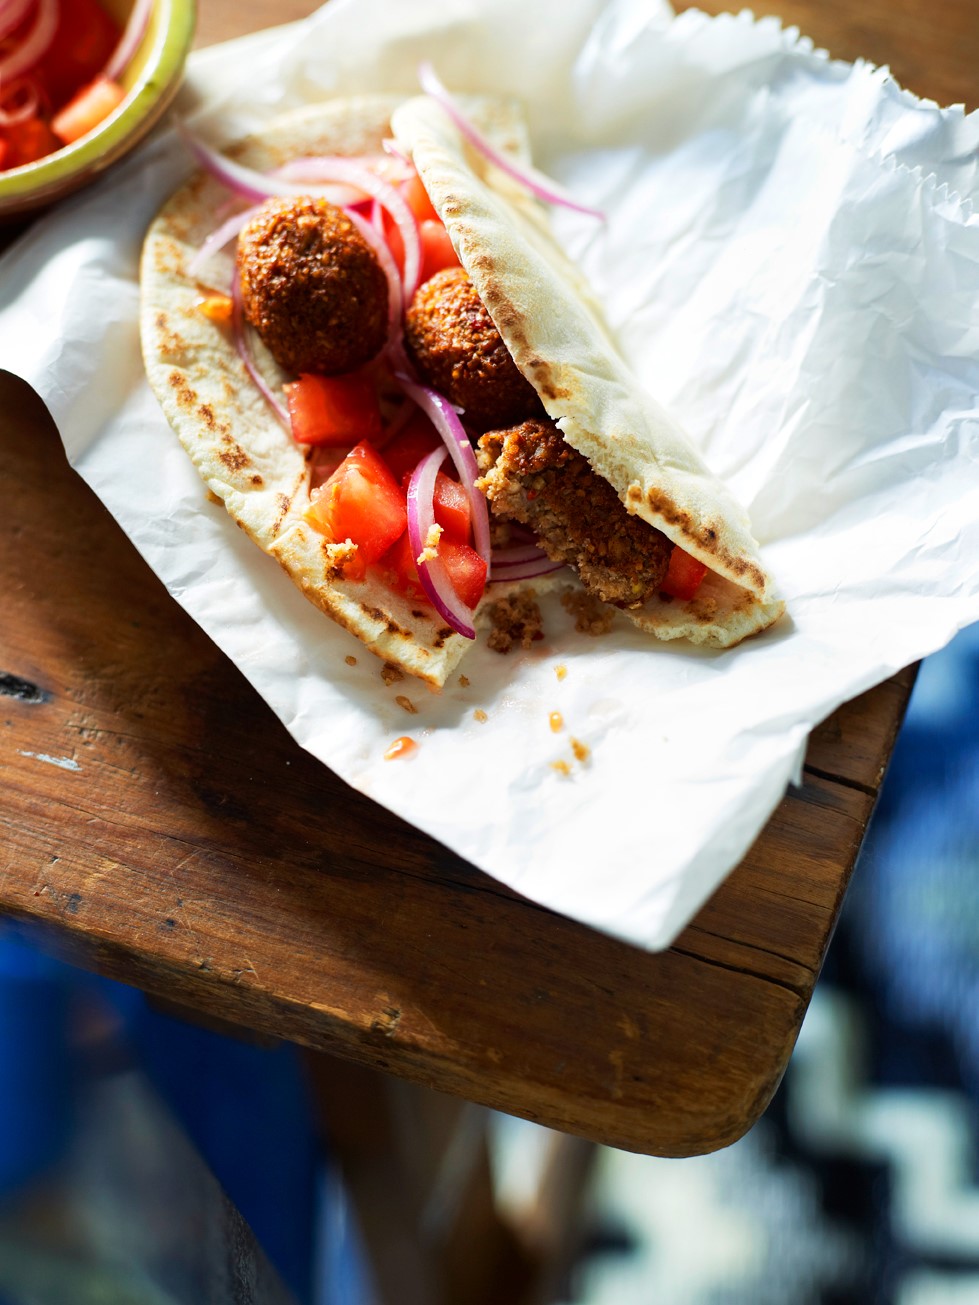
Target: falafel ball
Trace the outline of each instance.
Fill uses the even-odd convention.
[[[437,273],[418,289],[406,314],[405,336],[409,354],[425,381],[463,409],[465,422],[480,430],[517,423],[544,413],[536,391],[518,369],[464,269],[456,266]]]
[[[387,339],[388,282],[374,252],[348,217],[337,207],[318,197],[268,199],[240,232],[237,255],[244,314],[277,362],[288,372],[335,375],[353,371],[374,358]]]

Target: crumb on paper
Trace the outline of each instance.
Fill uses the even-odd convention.
[[[558,760],[551,763],[551,768],[563,776],[571,776],[571,766],[566,760]]]
[[[593,594],[585,590],[568,590],[561,594],[561,604],[575,620],[575,630],[596,637],[606,634],[611,630],[615,617],[615,609],[604,603]]]
[[[555,667],[555,673],[558,680],[563,681],[567,675],[567,668],[564,664],[560,664]]]
[[[406,695],[398,695],[395,700],[397,704],[410,714],[417,714],[417,708],[411,700]]]
[[[570,744],[574,755],[577,761],[584,763],[588,760],[591,754],[590,748],[575,737],[571,737]]]
[[[458,682],[461,688],[465,688],[469,687],[471,682],[467,676],[463,674],[460,674]]]
[[[473,713],[473,718],[478,722],[483,723],[488,720],[488,715],[483,709],[475,709]]]
[[[384,754],[384,759],[389,760],[400,759],[409,755],[417,749],[418,745],[415,740],[407,736],[401,736],[392,743],[386,750]]]
[[[385,662],[382,667],[380,674],[384,683],[389,686],[404,679],[404,675],[401,669],[389,662]]]
[[[556,711],[552,711],[549,716],[549,722],[551,731],[558,734],[563,728],[564,722],[561,713]]]
[[[357,660],[356,656],[352,655],[348,655],[344,658],[347,665],[352,667],[357,665]]]
[[[542,618],[539,606],[531,593],[517,593],[495,601],[490,609],[489,616],[492,628],[488,640],[488,647],[502,654],[508,653],[515,644],[526,650],[530,648],[533,642],[543,638]]]

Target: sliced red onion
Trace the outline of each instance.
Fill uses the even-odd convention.
[[[511,566],[546,559],[546,555],[540,547],[532,543],[522,545],[500,548],[494,548],[492,562],[494,568]]]
[[[36,85],[27,78],[23,78],[0,90],[0,127],[12,127],[35,115],[39,104],[39,95]],[[17,99],[20,92],[25,92],[19,107],[5,108],[6,104]]]
[[[270,174],[265,174],[229,159],[208,145],[177,120],[176,129],[201,166],[218,181],[239,196],[255,204],[274,196],[299,196],[312,194],[341,205],[356,197],[348,187],[334,187],[301,185]]]
[[[398,160],[404,164],[406,168],[410,170],[409,175],[415,171],[412,161],[406,153],[400,148],[395,140],[391,138],[385,138],[382,142],[382,147],[385,153]]]
[[[233,239],[238,236],[244,226],[258,210],[259,206],[255,205],[230,217],[208,236],[189,264],[187,270],[189,275],[196,277],[204,265]]]
[[[0,60],[0,84],[31,68],[42,57],[49,47],[57,31],[59,20],[59,0],[37,0],[37,11],[34,23],[22,42]]]
[[[417,220],[401,192],[389,182],[380,177],[367,165],[355,158],[332,156],[294,160],[279,170],[284,179],[295,180],[300,173],[304,182],[334,182],[353,187],[374,199],[388,212],[398,228],[404,247],[404,273],[403,278],[405,302],[409,302],[417,287],[421,269],[421,244]]]
[[[128,66],[140,45],[148,29],[152,13],[154,0],[135,0],[121,37],[102,74],[107,79],[117,82]]]
[[[396,184],[407,179],[414,171],[413,167],[403,159],[383,153],[375,155],[331,155],[307,156],[291,160],[275,170],[275,174],[296,182],[316,181],[335,163],[344,164],[356,162],[370,169],[372,173],[380,179],[391,184]]]
[[[400,370],[395,376],[404,391],[429,417],[447,447],[470,502],[474,544],[476,550],[486,563],[490,563],[491,552],[488,513],[485,499],[474,486],[479,474],[474,452],[460,420],[451,403],[436,391],[415,382]]]
[[[403,308],[401,281],[396,264],[385,239],[372,224],[351,208],[346,208],[345,213],[373,250],[388,282],[388,344],[393,343],[400,335]]]
[[[451,94],[437,76],[431,63],[426,61],[419,65],[418,76],[422,89],[442,107],[464,137],[497,168],[513,179],[537,197],[550,204],[561,206],[603,220],[605,215],[601,211],[582,204],[574,199],[555,182],[532,168],[518,164],[496,149],[460,108]]]
[[[423,561],[418,560],[427,547],[429,533],[434,523],[434,493],[437,474],[446,455],[446,448],[439,448],[424,457],[417,465],[410,478],[407,493],[408,536],[412,554],[415,559],[420,582],[433,605],[442,617],[457,633],[470,640],[475,639],[475,630],[472,623],[472,612],[462,603],[440,558]]]
[[[0,5],[0,41],[18,27],[28,12],[34,0],[9,0],[4,4]]]
[[[232,297],[233,309],[232,320],[234,337],[237,351],[249,375],[287,432],[292,433],[291,422],[287,411],[274,394],[257,367],[252,356],[247,336],[247,326],[245,322],[240,281],[236,271],[232,280]]]
[[[539,558],[510,566],[498,567],[495,557],[489,575],[489,583],[502,583],[539,577],[558,571],[564,568],[564,563],[552,561],[545,554],[540,554]]]

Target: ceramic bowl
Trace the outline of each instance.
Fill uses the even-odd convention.
[[[184,65],[193,37],[195,18],[195,0],[157,0],[144,40],[120,80],[127,93],[126,98],[98,127],[73,143],[33,163],[0,172],[0,219],[25,214],[43,207],[90,182],[142,140],[164,113],[180,87]],[[122,25],[128,16],[133,0],[101,0],[106,10]]]

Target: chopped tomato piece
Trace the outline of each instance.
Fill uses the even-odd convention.
[[[487,573],[487,563],[469,544],[455,542],[443,535],[439,543],[439,556],[445,566],[455,590],[461,602],[470,609],[475,609],[484,591]]]
[[[56,107],[64,104],[96,76],[107,63],[120,38],[120,29],[97,0],[72,0],[59,6],[59,22],[55,36],[47,50],[31,73],[41,84],[51,105]]]
[[[380,409],[374,385],[365,377],[351,374],[333,377],[303,374],[299,379],[284,386],[290,415],[293,436],[298,443],[310,445],[349,446],[362,440],[373,440],[379,436],[382,428]]]
[[[401,276],[404,272],[404,244],[399,228],[386,209],[382,209],[382,216],[384,235],[389,249]]]
[[[98,77],[79,91],[54,117],[51,122],[53,133],[65,144],[71,144],[94,129],[118,107],[125,98],[126,92],[119,84],[105,77]]]
[[[435,522],[443,527],[444,537],[459,543],[468,543],[470,538],[471,516],[471,507],[469,497],[461,484],[439,471],[437,475],[433,501]]]
[[[407,529],[380,560],[379,565],[384,580],[394,589],[411,598],[426,602],[428,601],[419,579],[415,560],[412,553]]]
[[[443,442],[429,419],[418,409],[409,419],[405,425],[383,449],[383,457],[395,478],[405,489],[408,479],[420,460]]]
[[[433,206],[423,183],[418,174],[414,173],[408,180],[402,183],[401,190],[418,223],[430,220],[440,221],[438,213]]]
[[[382,459],[369,443],[361,441],[344,459],[330,478],[314,493],[313,500],[305,515],[306,521],[336,542],[349,540],[358,546],[357,562],[349,574],[362,576],[364,566],[379,560],[407,528],[407,512],[405,496]]]
[[[63,143],[53,135],[45,122],[38,118],[28,118],[21,122],[15,123],[4,129],[6,138],[6,153],[4,159],[4,167],[9,168],[19,167],[35,161],[61,148]]]
[[[422,221],[419,229],[422,248],[422,264],[419,283],[423,284],[438,272],[446,268],[458,266],[458,259],[444,225],[437,219]]]
[[[9,151],[9,146],[7,141],[0,135],[0,170],[1,170],[10,165],[5,162]]]
[[[678,547],[674,546],[666,576],[660,587],[661,592],[685,601],[694,597],[708,569],[706,565],[700,562]]]

